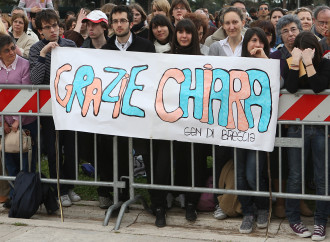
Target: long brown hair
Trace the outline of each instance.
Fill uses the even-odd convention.
[[[314,34],[309,31],[303,31],[299,33],[295,39],[294,43],[294,47],[296,47],[303,50],[308,48],[315,49],[315,51],[314,56],[312,61],[315,68],[316,69],[317,69],[321,61],[322,57],[322,48]]]
[[[174,33],[172,44],[171,53],[180,54],[201,55],[197,30],[193,22],[189,19],[181,19],[176,26]],[[185,31],[192,34],[192,37],[190,45],[188,47],[184,47],[180,46],[177,40],[177,32],[179,32],[180,31]]]

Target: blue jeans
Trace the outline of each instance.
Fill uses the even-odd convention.
[[[237,149],[237,190],[256,190],[256,151],[252,150],[242,149]],[[253,205],[255,204],[258,210],[268,210],[268,197],[249,196],[245,196],[239,195],[238,198],[241,204],[242,208],[242,212],[244,216],[254,215],[254,210]],[[259,191],[267,191],[267,184],[262,174],[266,159],[265,152],[259,152]]]
[[[306,161],[310,151],[312,154],[312,158],[314,169],[314,176],[316,188],[316,195],[325,195],[325,129],[321,126],[314,126],[306,125],[304,133],[304,167],[306,167]],[[300,148],[288,148],[287,153],[288,153],[289,171],[287,182],[287,192],[292,193],[301,194],[302,186],[302,174],[301,170],[302,168],[301,155],[302,153]],[[300,213],[300,199],[286,199],[286,215],[290,224],[293,224],[301,222]],[[318,225],[326,225],[328,214],[328,207],[330,206],[330,202],[326,201],[316,201],[316,208],[314,216],[314,223]],[[290,126],[288,130],[288,137],[301,138],[302,126]]]
[[[20,153],[5,153],[5,165],[9,176],[16,176],[19,172],[21,170],[20,165]],[[30,134],[32,142],[32,153],[31,168],[31,172],[35,172],[36,170],[36,161],[37,139],[36,141],[37,133],[37,121],[32,122],[32,123],[25,125],[22,126],[22,129],[26,129],[30,131]],[[28,156],[28,152],[24,153],[23,154],[23,165],[22,170],[27,172],[29,171]],[[10,195],[11,196],[13,192],[11,188]]]

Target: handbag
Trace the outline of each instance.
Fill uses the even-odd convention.
[[[224,213],[228,215],[230,217],[235,217],[241,214],[242,214],[241,207],[241,205],[238,199],[238,196],[234,194],[225,194],[218,196],[218,200],[220,208],[222,209]],[[225,189],[232,190],[235,188],[234,173],[234,164],[233,160],[229,160],[225,165],[222,170],[219,179],[219,188],[221,189]]]
[[[5,146],[5,152],[8,153],[19,153],[20,151],[20,131],[18,130],[17,132],[11,131],[10,133],[6,134],[4,138]],[[23,147],[22,151],[23,153],[27,152],[32,148],[32,144],[31,137],[26,134],[24,130],[22,130],[22,141]],[[0,140],[0,153],[2,149],[2,145]]]

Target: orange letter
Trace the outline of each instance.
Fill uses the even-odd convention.
[[[246,131],[248,128],[248,122],[243,109],[242,105],[240,101],[246,99],[250,96],[251,92],[248,75],[245,71],[238,71],[234,70],[229,72],[230,76],[230,82],[229,87],[230,85],[229,98],[229,107],[228,120],[228,124],[226,128],[233,129],[235,128],[235,125],[233,115],[233,111],[232,106],[234,102],[236,103],[238,116],[237,121],[238,130],[242,131]],[[235,78],[240,80],[241,86],[240,90],[236,92],[234,89],[234,82]]]
[[[56,77],[54,81],[55,91],[56,99],[59,104],[63,107],[66,107],[67,104],[71,95],[72,91],[72,86],[71,84],[67,85],[66,86],[65,88],[67,91],[65,98],[62,100],[59,95],[58,90],[58,85],[61,73],[65,71],[71,71],[72,67],[70,64],[66,64],[64,65],[58,69],[56,73]]]
[[[204,70],[204,85],[203,104],[203,113],[202,118],[200,121],[205,123],[208,122],[208,118],[209,112],[208,114],[209,108],[209,103],[211,88],[213,76],[212,67],[213,69],[212,65],[208,64],[204,65],[204,67],[207,70]]]
[[[119,116],[121,104],[123,94],[129,78],[129,75],[127,74],[125,74],[125,76],[122,80],[121,86],[119,92],[118,96],[118,100],[115,104],[113,114],[113,118],[117,118]]]
[[[163,121],[170,122],[175,122],[182,117],[183,112],[181,108],[179,107],[175,110],[172,112],[167,112],[164,105],[163,98],[163,89],[167,80],[171,78],[175,79],[178,84],[182,83],[185,79],[185,77],[182,71],[178,69],[174,68],[175,69],[170,69],[166,71],[161,79],[157,90],[155,106],[156,111],[158,115]]]
[[[84,117],[86,116],[91,102],[93,101],[94,108],[93,110],[94,116],[97,116],[98,114],[101,102],[102,92],[102,86],[101,79],[97,78],[94,78],[93,83],[86,88],[85,98],[82,109],[82,116]],[[94,91],[95,89],[95,93],[93,93]]]

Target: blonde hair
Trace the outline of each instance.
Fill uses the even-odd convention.
[[[166,15],[170,20],[170,13],[169,15],[170,6],[169,2],[166,0],[153,0],[151,4],[152,8],[154,6],[158,11],[162,11],[166,13]],[[152,13],[152,17],[154,17],[153,12]]]
[[[0,21],[0,34],[8,34],[5,26],[2,22],[3,21]],[[1,20],[1,17],[0,19]]]

